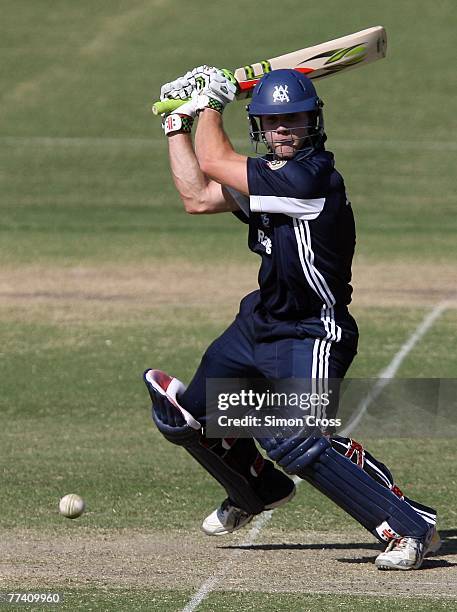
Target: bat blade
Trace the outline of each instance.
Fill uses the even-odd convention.
[[[273,58],[236,69],[234,75],[239,84],[240,92],[239,98],[248,97],[257,83],[266,73],[277,69],[292,68],[301,72],[311,79],[323,78],[385,57],[387,48],[387,38],[385,29],[381,26],[376,26],[340,38]]]
[[[237,100],[250,97],[256,84],[265,74],[273,70],[287,68],[297,70],[312,79],[321,79],[384,58],[387,50],[387,38],[385,29],[381,26],[375,26],[340,38],[273,58],[238,68],[234,71],[234,76],[238,84]],[[183,104],[183,100],[169,100],[162,102],[156,102],[152,108],[154,114],[160,114],[170,112]]]

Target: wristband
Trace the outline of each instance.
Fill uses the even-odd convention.
[[[224,109],[224,105],[219,101],[213,98],[209,97],[208,100],[208,108],[215,110],[221,114],[222,114]]]
[[[219,101],[206,95],[199,95],[199,108],[197,108],[197,114],[198,114],[207,108],[214,110],[222,114],[224,109],[225,105]]]
[[[178,133],[190,133],[192,130],[193,118],[187,115],[182,115],[177,113],[173,113],[165,116],[163,123],[163,128],[166,135]]]

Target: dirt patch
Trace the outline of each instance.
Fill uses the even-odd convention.
[[[155,589],[198,589],[208,577],[218,576],[213,589],[241,591],[366,594],[377,595],[457,597],[457,541],[448,537],[441,555],[425,560],[422,570],[411,572],[379,572],[372,564],[380,549],[372,537],[360,530],[345,534],[307,531],[284,534],[266,528],[254,544],[247,544],[247,531],[225,538],[209,538],[199,533],[178,532],[163,534],[140,532],[76,534],[65,536],[44,536],[36,532],[20,531],[1,533],[2,557],[0,564],[0,581],[7,586],[21,585],[23,589],[65,586],[136,587]]]
[[[35,301],[50,302],[69,301],[82,302],[86,301],[141,304],[145,306],[164,305],[186,302],[191,305],[199,305],[203,303],[220,303],[233,296],[238,297],[256,286],[256,267],[229,265],[196,265],[185,262],[178,263],[142,266],[108,266],[67,268],[32,266],[0,271],[0,297],[7,302]]]
[[[241,297],[257,287],[257,265],[253,263],[240,265],[230,264],[192,264],[186,261],[159,265],[75,267],[30,266],[0,270],[0,298],[4,311],[10,309],[16,318],[26,309],[28,318],[35,310],[39,317],[98,319],[128,311],[130,315],[140,314],[159,307],[205,308],[220,312],[235,312]],[[394,307],[398,306],[427,307],[447,299],[452,307],[456,305],[457,274],[455,266],[430,264],[419,269],[411,264],[375,264],[357,263],[354,267],[354,307]]]
[[[457,305],[457,266],[448,264],[425,264],[418,265],[398,262],[371,264],[359,262],[353,266],[353,285],[354,289],[353,304],[360,307],[381,306],[416,306],[420,307],[431,306],[446,299],[453,308]]]
[[[170,308],[187,310],[194,309],[204,310],[217,318],[229,318],[236,312],[241,297],[256,287],[256,268],[252,266],[222,265],[196,265],[185,262],[180,263],[140,266],[111,266],[66,268],[31,266],[0,271],[0,299],[4,318],[62,321],[98,321],[111,318],[121,319],[127,315],[129,320],[159,311],[166,311]]]

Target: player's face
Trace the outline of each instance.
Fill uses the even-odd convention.
[[[309,127],[312,121],[309,113],[303,112],[278,115],[262,115],[262,128],[265,133],[265,137],[270,149],[277,157],[285,159],[292,158],[298,150],[302,148],[309,133]]]

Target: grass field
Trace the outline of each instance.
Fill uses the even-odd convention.
[[[171,0],[28,1],[2,0],[0,94],[0,220],[2,265],[0,271],[0,474],[0,591],[60,591],[66,597],[61,610],[181,610],[209,577],[220,576],[197,610],[452,610],[457,602],[457,523],[453,437],[424,439],[427,452],[418,452],[418,439],[400,439],[392,423],[392,438],[365,440],[393,470],[402,489],[438,508],[444,547],[420,572],[379,573],[372,563],[379,549],[372,538],[307,484],[299,487],[295,501],[277,512],[254,539],[248,530],[215,541],[199,532],[200,520],[221,501],[221,490],[184,452],[166,443],[150,423],[149,404],[140,374],[148,367],[160,367],[188,382],[205,348],[232,320],[240,298],[256,285],[257,259],[247,251],[245,227],[230,215],[203,217],[185,215],[171,184],[163,135],[149,108],[163,82],[202,62],[231,67],[280,54],[380,23],[388,29],[388,59],[319,83],[329,139],[352,200],[358,231],[353,310],[361,332],[359,354],[349,373],[354,378],[377,378],[431,311],[446,302],[443,312],[402,361],[397,377],[457,379],[455,194],[456,134],[454,45],[453,2],[444,0],[435,3],[349,0],[343,8],[330,0],[311,4],[287,0],[258,4]],[[57,510],[59,497],[76,491],[87,500],[87,513],[75,522],[62,519]],[[227,129],[239,150],[248,151],[243,104],[227,109]]]

